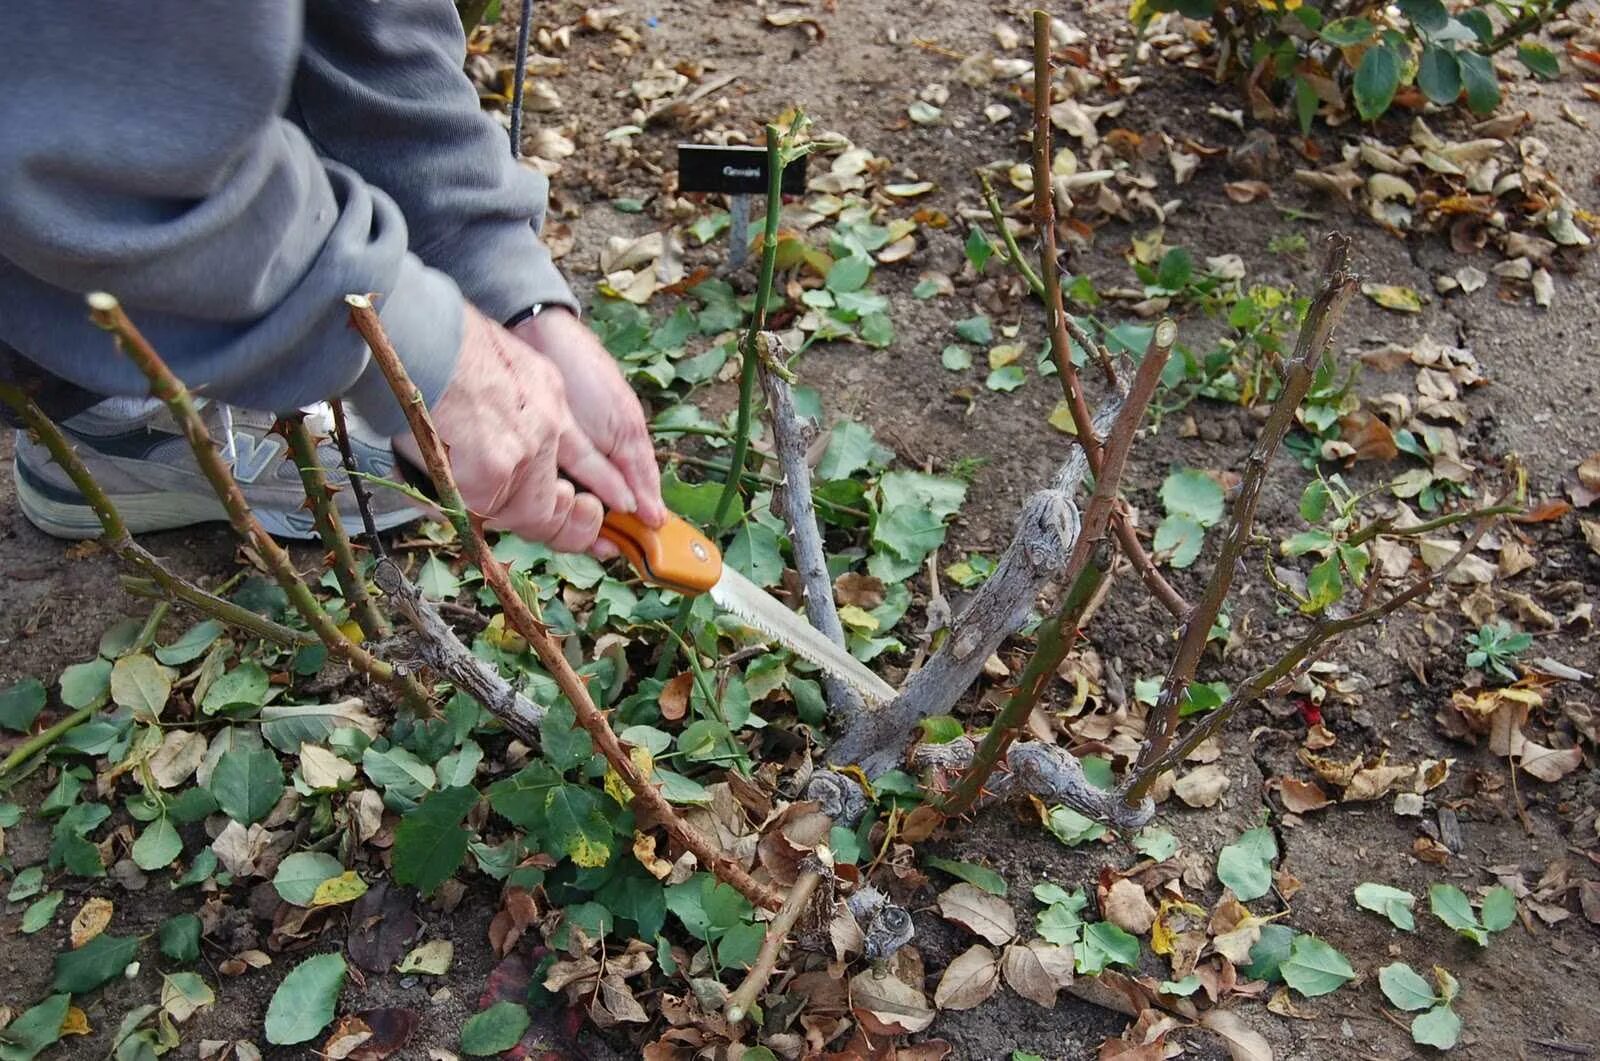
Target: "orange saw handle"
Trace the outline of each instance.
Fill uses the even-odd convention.
[[[722,557],[715,544],[698,530],[680,517],[669,514],[666,522],[658,529],[651,528],[633,515],[614,511],[605,515],[599,535],[614,544],[637,573],[648,582],[686,595],[697,595],[709,591],[722,573]]]

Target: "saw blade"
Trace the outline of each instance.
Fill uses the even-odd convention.
[[[792,650],[798,655],[844,681],[871,703],[885,703],[899,695],[897,690],[779,601],[725,564],[721,575],[710,591],[711,598],[725,610]]]

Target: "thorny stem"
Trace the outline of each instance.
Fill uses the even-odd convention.
[[[371,679],[396,685],[397,673],[391,665],[376,658],[343,634],[295,571],[288,553],[275,541],[255,517],[213,441],[187,389],[129,319],[116,299],[108,293],[98,292],[87,296],[93,322],[117,336],[120,348],[148,379],[153,395],[162,400],[183,430],[200,469],[224,506],[234,531],[256,551],[297,611],[331,653]]]
[[[749,325],[739,344],[741,367],[739,398],[728,473],[714,512],[712,534],[720,533],[740,491],[750,449],[757,362],[756,343],[758,334],[764,330],[776,266],[777,237],[782,205],[782,178],[794,130],[802,126],[799,117],[791,124],[789,133],[781,133],[774,123],[765,126],[768,180],[761,259],[754,305]],[[680,636],[687,627],[695,597],[684,596],[673,625]],[[664,678],[671,668],[675,655],[669,650],[662,653],[657,663],[656,678]]]
[[[991,774],[1023,727],[1076,638],[1084,612],[1098,592],[1108,573],[1110,560],[1103,541],[1071,586],[1061,608],[1041,625],[1036,636],[1036,646],[1020,680],[975,751],[973,761],[956,786],[935,806],[946,818],[964,814],[981,795]]]
[[[743,471],[749,447],[757,372],[757,336],[764,330],[775,270],[777,250],[777,235],[782,205],[782,179],[789,136],[780,133],[776,124],[767,124],[766,129],[768,183],[761,262],[751,321],[740,344],[741,366],[739,401],[729,466],[737,473]],[[740,490],[739,474],[732,474],[726,481],[715,511],[715,526],[722,527]]]
[[[1269,466],[1313,380],[1334,329],[1355,290],[1356,278],[1348,271],[1349,239],[1333,234],[1324,273],[1325,285],[1310,307],[1299,334],[1294,356],[1286,365],[1287,376],[1247,460],[1217,562],[1199,604],[1185,617],[1180,641],[1157,700],[1135,770],[1162,757],[1170,743],[1187,689],[1194,676],[1211,628],[1227,596],[1249,540],[1260,492]]]
[[[1176,768],[1199,746],[1220,731],[1240,708],[1263,698],[1281,682],[1289,677],[1323,645],[1346,632],[1377,622],[1425,594],[1456,567],[1463,558],[1471,553],[1494,520],[1503,513],[1506,506],[1498,505],[1469,514],[1480,521],[1466,541],[1440,568],[1384,601],[1341,619],[1319,621],[1278,659],[1253,676],[1160,756],[1136,765],[1118,792],[1130,805],[1136,804],[1163,773]]]
[[[1051,181],[1051,102],[1050,17],[1044,10],[1033,11],[1035,77],[1033,105],[1035,124],[1033,151],[1034,203],[1041,247],[1040,275],[1045,289],[1042,294],[1054,356],[1065,399],[1079,443],[1084,449],[1090,470],[1097,480],[1101,474],[1101,453],[1079,377],[1070,357],[1069,325],[1061,293],[1056,234],[1056,216]],[[1170,613],[1181,620],[1190,607],[1158,570],[1144,549],[1125,510],[1116,507],[1111,516],[1121,549],[1154,595]],[[1092,355],[1096,348],[1092,341],[1083,348]]]
[[[1550,5],[1542,9],[1523,14],[1511,22],[1481,50],[1484,54],[1492,56],[1518,40],[1523,36],[1542,27],[1564,13],[1572,4],[1574,0],[1555,0]]]
[[[704,867],[758,905],[775,910],[782,907],[783,897],[776,889],[756,881],[741,865],[716,849],[673,808],[625,750],[554,637],[513,586],[507,568],[494,557],[483,536],[479,523],[469,514],[449,466],[445,445],[433,424],[420,391],[412,381],[385,332],[369,297],[361,295],[346,296],[354,325],[362,335],[402,407],[440,500],[440,506],[454,527],[470,558],[479,568],[499,602],[509,625],[528,642],[573,708],[578,723],[588,732],[598,750],[632,792],[639,808],[664,827],[685,848],[694,853]]]
[[[822,870],[802,871],[784,900],[783,906],[766,926],[766,932],[755,962],[740,985],[729,998],[724,1011],[725,1018],[731,1024],[737,1024],[744,1019],[773,973],[781,950],[800,915],[804,912],[824,875]]]
[[[331,555],[335,574],[344,597],[368,641],[380,641],[392,635],[392,627],[375,605],[360,571],[349,539],[344,530],[326,474],[318,458],[317,445],[302,414],[286,417],[281,421],[282,431],[288,442],[322,542]]]
[[[371,495],[362,479],[356,464],[351,444],[342,400],[336,398],[330,401],[335,431],[335,441],[340,453],[342,466],[346,472],[349,485],[355,499],[369,547],[377,559],[384,559],[384,550],[371,509]]]
[[[1033,13],[1034,43],[1034,108],[1033,163],[1035,220],[1039,231],[1043,298],[1054,357],[1064,397],[1069,409],[1079,444],[1083,446],[1093,475],[1099,476],[1100,442],[1095,435],[1091,416],[1081,382],[1071,358],[1064,305],[1060,284],[1054,198],[1050,181],[1051,167],[1052,128],[1050,113],[1053,73],[1050,55],[1050,19],[1047,12],[1036,9]]]
[[[1019,685],[995,719],[958,786],[942,802],[938,809],[948,817],[964,813],[984,790],[985,783],[1023,726],[1045,687],[1073,643],[1085,613],[1110,571],[1110,557],[1105,554],[1105,540],[1127,457],[1176,338],[1176,324],[1164,319],[1158,324],[1123,405],[1107,434],[1101,474],[1096,481],[1066,573],[1070,588],[1057,613],[1044,623]]]
[[[1394,528],[1391,520],[1381,520],[1373,522],[1350,536],[1344,543],[1351,546],[1359,546],[1378,536],[1412,538],[1460,523],[1489,516],[1519,514],[1522,510],[1518,505],[1503,505],[1485,509],[1453,513],[1401,529]]]
[[[1034,294],[1042,300],[1046,297],[1044,282],[1023,255],[1004,215],[1002,205],[986,171],[980,168],[977,172],[982,191],[982,195],[1006,249],[1008,261],[1017,270]]]
[[[0,763],[0,778],[5,778],[42,751],[48,748],[68,732],[89,719],[101,708],[97,705],[91,705],[74,711],[20,744]]]
[[[67,437],[31,398],[14,385],[0,381],[0,401],[11,407],[45,447],[95,512],[103,531],[100,543],[117,557],[172,598],[192,608],[264,640],[288,646],[310,645],[318,642],[312,634],[287,627],[211,593],[173,573],[131,537],[118,511],[79,457]]]

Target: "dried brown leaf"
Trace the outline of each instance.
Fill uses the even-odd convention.
[[[1150,931],[1156,917],[1156,910],[1149,901],[1143,888],[1131,879],[1123,878],[1115,881],[1108,890],[1102,904],[1102,917],[1135,936],[1141,936]]]
[[[1232,1061],[1274,1061],[1274,1055],[1269,1043],[1263,1035],[1252,1028],[1234,1010],[1212,1009],[1201,1015],[1200,1024],[1223,1039]]]
[[[835,598],[840,605],[855,606],[868,610],[879,607],[884,601],[886,588],[882,580],[875,576],[854,572],[848,572],[839,576],[834,582]]]
[[[1007,985],[1023,997],[1044,1008],[1053,1008],[1058,988],[1054,978],[1045,970],[1037,955],[1029,946],[1018,944],[1007,945],[1002,954],[1002,974]]]
[[[1174,783],[1174,792],[1186,805],[1196,808],[1208,808],[1216,805],[1231,784],[1230,780],[1222,769],[1214,764],[1209,764],[1184,775]]]
[[[961,1010],[974,1008],[988,999],[998,987],[1000,974],[999,965],[993,952],[983,944],[975,944],[950,962],[935,991],[934,1002],[938,1009]]]
[[[938,902],[941,915],[947,919],[966,928],[993,944],[1001,945],[1015,938],[1017,931],[1014,911],[1004,899],[985,892],[969,883],[963,882],[951,887],[939,896]]]
[[[72,949],[80,948],[101,934],[109,924],[114,912],[114,906],[110,900],[100,897],[92,897],[85,902],[71,922],[69,938]]]
[[[673,677],[662,688],[659,700],[659,708],[664,719],[674,721],[682,719],[686,714],[691,692],[693,677],[691,672],[686,671]]]
[[[855,1016],[875,1034],[886,1035],[911,1034],[925,1030],[934,1020],[936,1013],[928,1004],[922,991],[891,974],[879,975],[868,969],[850,979],[850,1007]]]
[[[1285,809],[1293,813],[1304,814],[1330,805],[1331,801],[1321,787],[1314,782],[1310,782],[1290,777],[1282,777],[1276,781]]]

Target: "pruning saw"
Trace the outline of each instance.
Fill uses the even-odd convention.
[[[599,535],[614,544],[637,574],[648,583],[688,596],[708,594],[719,607],[848,684],[870,702],[885,703],[898,695],[895,689],[778,600],[726,564],[715,544],[687,521],[671,513],[661,528],[651,528],[632,514],[608,512]]]

